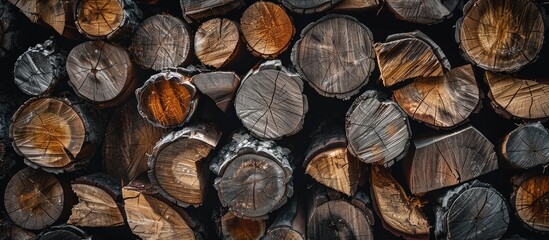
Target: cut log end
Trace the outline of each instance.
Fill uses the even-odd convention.
[[[457,5],[459,0],[397,0],[386,0],[386,3],[390,10],[395,14],[397,18],[407,21],[415,23],[424,24],[433,24],[438,23],[450,17],[452,12]]]
[[[302,14],[310,14],[324,12],[334,7],[337,3],[342,2],[342,0],[315,0],[311,1],[291,0],[279,0],[283,5],[290,10],[295,13]]]
[[[549,163],[549,132],[545,129],[541,123],[534,123],[532,124],[527,124],[519,127],[508,134],[505,138],[502,144],[502,154],[504,157],[512,166],[525,169],[531,168]]]
[[[236,22],[223,18],[215,18],[201,24],[195,35],[194,44],[194,49],[197,57],[203,64],[217,68],[222,68],[235,60],[242,45],[239,28]]]
[[[511,203],[514,207],[516,212],[515,213],[521,221],[527,228],[539,233],[549,233],[549,212],[548,208],[549,204],[549,176],[543,175],[533,175],[528,176],[522,176],[522,182],[520,182],[511,196]]]
[[[256,221],[245,219],[239,218],[230,212],[223,215],[221,219],[220,219],[223,238],[227,240],[236,240],[240,239],[245,240],[257,240],[262,239],[266,229],[266,224],[264,220],[260,220]]]
[[[184,17],[189,20],[203,20],[212,17],[224,15],[244,5],[245,4],[244,0],[211,0],[207,1],[197,0],[180,0],[180,4],[183,12]]]
[[[212,99],[216,103],[217,107],[223,111],[223,112],[227,112],[228,108],[230,107],[235,93],[240,84],[240,79],[235,73],[231,72],[211,72],[209,73],[201,73],[193,76],[192,79],[193,84],[197,87],[199,91],[207,96]]]
[[[133,1],[123,0],[77,0],[75,7],[75,11],[76,25],[78,29],[82,34],[91,39],[115,40],[126,39],[133,31],[137,26],[142,16],[141,11]]]

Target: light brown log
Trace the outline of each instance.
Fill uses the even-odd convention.
[[[422,205],[421,201],[417,198],[409,196],[403,188],[395,179],[391,174],[390,169],[382,166],[371,166],[371,192],[375,208],[382,221],[385,228],[397,236],[401,236],[407,239],[429,239],[430,229],[429,221],[421,209]]]
[[[222,216],[220,220],[221,230],[222,235],[224,240],[256,240],[263,239],[264,234],[266,229],[266,224],[265,220],[252,220],[239,218],[229,211]]]
[[[17,25],[17,19],[14,7],[7,1],[1,1],[0,4],[0,59],[10,55],[15,50],[19,47],[20,30]]]
[[[222,148],[212,162],[210,168],[217,176],[214,183],[214,187],[216,188],[221,204],[238,217],[254,220],[266,219],[268,213],[281,207],[293,193],[292,174],[293,170],[290,165],[290,152],[288,149],[278,146],[272,141],[260,141],[249,134],[244,132],[237,132],[232,137],[232,141]]]
[[[528,169],[536,167],[541,165],[545,165],[549,163],[549,132],[539,121],[538,123],[526,124],[518,127],[506,135],[501,145],[501,152],[504,160],[512,166],[516,168]]]
[[[84,227],[106,227],[123,226],[125,223],[119,203],[122,199],[121,190],[119,184],[111,177],[103,173],[94,173],[94,174],[78,178],[71,185],[73,192],[78,196],[78,203],[72,208],[72,212],[67,223],[73,225]]]
[[[197,206],[201,205],[211,183],[209,180],[210,175],[209,166],[212,153],[221,137],[221,133],[215,126],[206,124],[195,124],[178,131],[172,132],[164,136],[156,145],[148,161],[149,168],[148,175],[151,183],[155,185],[161,195],[167,199],[182,207],[186,207],[190,205]]]
[[[291,57],[292,62],[298,72],[320,95],[342,99],[347,99],[359,92],[360,88],[367,84],[371,73],[375,67],[373,44],[373,36],[369,29],[355,18],[345,15],[328,15],[315,22],[311,23],[305,27],[301,33],[301,37],[293,47]]]
[[[4,197],[4,206],[11,220],[20,227],[31,230],[39,230],[47,227],[60,220],[70,210],[70,201],[67,195],[69,190],[64,188],[61,182],[53,175],[38,169],[36,170],[28,167],[16,173],[10,180],[5,188]]]
[[[146,81],[144,85],[136,90],[136,95],[138,103],[138,110],[141,116],[155,126],[165,128],[169,128],[181,126],[187,122],[192,116],[198,103],[198,94],[195,86],[190,81],[190,76],[172,71],[165,71],[152,76]]]
[[[470,115],[478,111],[481,106],[480,101],[481,93],[477,84],[473,70],[472,65],[466,65],[453,69],[439,77],[432,77],[416,78],[409,84],[393,92],[393,98],[410,117],[435,129],[452,129],[467,122]]]
[[[13,123],[10,127],[10,136],[13,140],[13,147],[18,154],[25,157],[25,164],[37,168],[39,167],[46,171],[58,173],[74,171],[85,167],[102,140],[103,135],[102,122],[98,115],[97,110],[81,101],[70,98],[36,97],[27,101],[17,110],[12,119]]]
[[[493,144],[476,129],[470,125],[448,133],[442,133],[429,137],[414,140],[415,150],[413,155],[404,161],[404,167],[406,175],[406,179],[411,192],[415,195],[421,194],[438,189],[456,185],[490,172],[498,168],[498,164],[496,155]]]
[[[205,22],[200,25],[195,35],[194,42],[194,50],[197,57],[203,64],[219,69],[224,67],[236,61],[242,50],[243,45],[238,24],[231,20],[224,18],[216,18]]]
[[[37,236],[37,240],[56,240],[60,239],[67,240],[76,240],[91,239],[92,237],[82,230],[74,226],[70,225],[58,225],[60,226],[55,226],[45,230]]]
[[[299,76],[283,67],[281,61],[277,60],[265,62],[255,69],[253,69],[244,77],[236,94],[235,103],[236,114],[240,119],[245,127],[254,135],[263,139],[279,139],[285,136],[294,135],[302,129],[304,122],[305,116],[308,110],[308,105],[306,96],[303,92],[303,83]]]
[[[73,15],[73,9],[75,0],[60,1],[58,0],[7,0],[12,3],[34,23],[40,23],[49,26],[62,36],[75,39],[79,38],[79,36],[75,23]]]
[[[137,101],[131,100],[112,114],[111,119],[106,129],[105,140],[103,147],[103,163],[106,173],[114,177],[125,185],[148,170],[147,162],[148,158],[157,142],[161,139],[163,135],[168,133],[168,130],[155,127],[139,115],[137,108]]]
[[[272,59],[277,57],[288,48],[295,33],[295,29],[291,19],[282,7],[271,2],[263,1],[258,1],[247,8],[240,21],[242,33],[248,47],[253,55],[268,59]]]
[[[279,0],[284,6],[290,10],[295,13],[302,14],[308,14],[324,12],[332,8],[336,4],[343,0],[311,0],[307,1],[297,0]]]
[[[225,15],[233,10],[241,7],[245,4],[244,0],[180,0],[180,3],[184,17],[190,22],[195,21],[203,20],[207,18]]]
[[[196,86],[199,91],[207,96],[212,99],[216,103],[217,107],[223,111],[223,112],[227,112],[228,108],[230,107],[235,93],[240,84],[240,77],[233,72],[207,72],[205,73],[200,73],[192,77],[192,83]]]
[[[433,24],[438,23],[452,16],[452,12],[458,4],[459,0],[385,0],[387,7],[395,14],[395,16],[399,19],[415,23],[424,24]]]
[[[304,201],[300,199],[296,196],[295,196],[278,211],[273,223],[269,227],[266,234],[263,238],[265,240],[276,240],[280,239],[289,240],[306,240],[306,211]]]
[[[380,0],[342,0],[342,1],[336,4],[333,8],[334,11],[341,12],[356,12],[373,9],[378,8],[382,5]]]
[[[504,197],[496,190],[488,184],[477,181],[464,184],[448,191],[442,196],[438,200],[436,208],[436,222],[435,235],[437,239],[460,240],[487,239],[499,239],[503,237],[509,225],[509,212],[507,204]]]
[[[142,14],[136,3],[131,0],[76,0],[75,9],[76,26],[80,32],[89,39],[114,40],[127,39],[137,27],[142,17]]]
[[[514,190],[511,196],[511,204],[515,210],[515,214],[524,226],[528,229],[535,232],[545,234],[549,233],[549,212],[548,208],[549,204],[549,176],[541,174],[537,171],[526,173],[514,179]]]
[[[535,60],[542,47],[544,39],[544,20],[540,9],[532,0],[502,0],[498,1],[484,0],[474,0],[468,2],[464,8],[464,17],[457,22],[456,27],[456,37],[465,58],[476,65],[487,70],[498,72],[514,72],[520,69],[525,65]]]
[[[181,20],[166,13],[161,15],[155,15],[148,18],[139,25],[133,36],[130,51],[135,62],[145,69],[161,70],[166,68],[175,67],[185,64],[188,61],[193,44],[190,31],[187,25]]]
[[[384,43],[375,43],[374,48],[377,56],[377,60],[383,85],[387,87],[391,87],[404,81],[420,77],[439,77],[451,69],[450,63],[438,45],[427,36],[419,31],[404,33],[399,33],[388,36]]]
[[[549,86],[547,80],[539,80],[523,79],[504,74],[497,74],[487,71],[485,73],[485,79],[488,85],[490,91],[489,96],[491,100],[492,106],[498,114],[506,118],[514,118],[526,120],[545,120],[549,118],[549,100],[546,96],[549,91]]]
[[[14,74],[15,82],[19,89],[26,94],[36,96],[38,95],[49,94],[53,89],[62,79],[66,77],[67,73],[65,68],[66,54],[60,51],[53,39],[47,39],[44,43],[40,43],[33,47],[29,48],[26,52],[19,56],[15,63],[14,70]]]

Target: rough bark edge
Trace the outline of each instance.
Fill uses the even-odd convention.
[[[312,8],[302,8],[295,6],[287,1],[288,0],[279,0],[279,1],[284,7],[288,9],[294,13],[302,15],[304,14],[308,14],[321,13],[329,10],[334,7],[337,3],[341,2],[343,0],[331,0],[328,2],[323,3]]]

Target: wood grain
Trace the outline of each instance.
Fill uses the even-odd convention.
[[[234,95],[240,84],[240,77],[233,72],[205,72],[193,76],[191,82],[196,86],[199,91],[215,101],[218,108],[225,112],[229,109],[233,100]]]
[[[180,0],[180,4],[183,12],[184,17],[189,20],[190,23],[193,20],[203,20],[212,17],[224,15],[240,7],[244,6],[245,2],[242,0]]]
[[[239,27],[236,22],[225,18],[216,18],[207,21],[201,24],[195,34],[194,43],[194,50],[197,57],[203,64],[217,68],[222,68],[236,59],[236,55],[238,54],[242,44]]]
[[[433,24],[438,23],[450,17],[453,10],[458,4],[458,0],[386,0],[386,4],[396,17],[403,20],[415,23],[424,24]]]
[[[343,0],[311,0],[307,1],[293,0],[279,0],[284,6],[290,10],[295,13],[302,14],[308,14],[324,12],[332,8],[336,4]]]
[[[545,233],[549,232],[549,211],[548,207],[549,195],[549,176],[526,173],[520,177],[520,183],[516,186],[511,198],[511,203],[516,211],[515,213],[523,224],[529,229],[536,232]]]
[[[525,169],[528,169],[547,164],[549,163],[549,132],[540,122],[536,123],[527,124],[520,126],[506,135],[501,146],[501,151],[504,159],[514,167]]]
[[[85,36],[90,39],[116,40],[127,39],[130,34],[136,29],[142,17],[142,13],[137,4],[130,0],[77,0],[75,7],[75,11],[76,25],[79,31]]]

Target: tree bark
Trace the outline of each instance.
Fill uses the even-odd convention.
[[[155,15],[146,19],[141,23],[133,36],[130,48],[133,58],[141,67],[146,69],[161,70],[167,68],[181,66],[189,61],[192,43],[191,33],[187,25],[181,20],[170,15],[164,15]]]
[[[513,179],[514,189],[513,193],[511,195],[511,204],[515,210],[515,214],[521,222],[528,230],[544,234],[549,234],[549,212],[547,211],[549,199],[549,176],[539,173],[541,171],[535,171],[523,174]]]
[[[75,11],[76,24],[80,33],[90,39],[99,40],[125,40],[134,32],[142,18],[142,13],[137,4],[130,0],[77,0],[75,5],[76,13]]]
[[[59,239],[68,240],[76,240],[91,239],[92,237],[82,230],[74,226],[70,225],[58,225],[60,226],[55,226],[46,230],[39,234],[37,240],[55,240]]]
[[[336,4],[333,8],[334,11],[341,12],[357,12],[378,8],[382,5],[381,4],[380,0],[342,0],[342,1]]]
[[[346,135],[349,142],[348,147],[351,153],[363,162],[377,164],[387,166],[391,166],[405,156],[407,151],[412,133],[407,118],[405,114],[395,102],[388,100],[379,92],[372,90],[368,90],[358,97],[348,111],[346,117]]]
[[[303,83],[297,74],[291,72],[282,66],[279,60],[265,62],[255,69],[253,69],[244,77],[236,94],[235,103],[236,114],[240,119],[245,127],[254,135],[263,139],[279,139],[285,136],[294,135],[302,129],[305,117],[308,110],[307,96],[303,94]]]
[[[206,73],[200,73],[192,77],[192,83],[196,86],[199,91],[207,96],[212,99],[216,103],[217,107],[223,111],[223,112],[227,112],[232,103],[233,97],[240,84],[240,77],[233,72],[208,72]]]
[[[241,7],[245,4],[244,0],[184,0],[180,0],[180,2],[184,18],[189,22],[203,20],[208,18],[220,16],[225,15],[233,10]]]
[[[506,233],[509,223],[509,218],[508,207],[503,196],[488,184],[477,181],[471,183],[467,183],[446,192],[443,196],[439,198],[436,210],[436,225],[435,234],[438,239],[458,239],[462,240],[475,239],[500,239]]]
[[[304,204],[305,201],[300,201],[297,196],[294,195],[291,200],[280,209],[277,214],[273,222],[269,227],[266,234],[263,238],[265,240],[276,240],[280,239],[291,240],[306,240],[306,212]]]
[[[293,170],[290,164],[291,159],[289,150],[285,148],[277,146],[274,141],[260,141],[249,134],[244,132],[237,132],[232,137],[232,141],[226,145],[219,151],[218,155],[213,161],[210,168],[217,176],[215,180],[214,186],[218,192],[219,199],[224,207],[226,207],[238,217],[254,220],[266,219],[268,213],[281,207],[293,193],[292,174]]]
[[[359,92],[360,88],[367,84],[371,73],[375,67],[375,54],[373,48],[373,36],[369,29],[355,18],[344,15],[328,15],[306,26],[301,33],[301,37],[293,47],[291,55],[291,60],[297,71],[320,95],[328,97],[335,97],[341,99],[347,99]]]
[[[100,107],[110,107],[119,105],[132,95],[139,83],[136,72],[138,67],[134,67],[128,52],[123,48],[101,41],[88,41],[73,48],[69,54],[66,66],[68,74],[70,79],[69,84],[78,96],[95,103]]]
[[[536,167],[541,165],[545,165],[549,163],[549,133],[545,127],[540,123],[527,124],[520,126],[506,135],[501,145],[501,152],[504,160],[514,168],[528,169]]]
[[[456,24],[456,39],[459,44],[465,58],[472,63],[484,69],[496,72],[514,72],[520,69],[527,64],[535,60],[542,47],[544,39],[544,17],[539,7],[533,1],[527,0],[505,0],[494,2],[490,0],[474,0],[468,2],[465,6],[463,11],[464,15]]]
[[[494,145],[477,130],[473,126],[469,126],[447,133],[443,133],[430,137],[414,140],[415,147],[415,151],[409,158],[404,161],[404,167],[406,178],[412,194],[416,195],[425,193],[434,190],[459,184],[497,169],[498,165],[496,154],[494,150]]]
[[[435,24],[451,17],[454,9],[458,4],[459,0],[389,0],[385,0],[386,4],[395,15],[399,19],[415,23],[424,24]]]
[[[17,110],[12,119],[13,123],[10,127],[10,136],[13,140],[13,147],[18,154],[25,157],[25,163],[35,168],[39,167],[46,171],[55,173],[76,171],[74,170],[85,168],[88,162],[103,139],[103,123],[96,109],[79,100],[68,97],[59,98],[47,97],[36,97],[27,101]]]
[[[240,218],[236,217],[233,213],[229,211],[221,217],[220,222],[221,232],[223,239],[228,240],[255,240],[264,239],[263,237],[265,233],[266,225],[265,220],[252,220]]]
[[[195,35],[194,42],[194,50],[197,57],[203,64],[213,67],[217,69],[222,68],[235,62],[242,53],[243,49],[243,44],[238,24],[231,20],[224,18],[216,18],[205,22],[200,25]]]
[[[293,12],[299,14],[309,14],[325,12],[333,7],[338,3],[343,0],[313,0],[309,1],[293,0],[279,0],[284,6]]]
[[[291,19],[282,7],[271,2],[263,1],[259,1],[248,7],[244,12],[240,21],[242,34],[251,53],[256,56],[268,59],[274,59],[282,53],[288,48],[295,33],[295,29]]]

